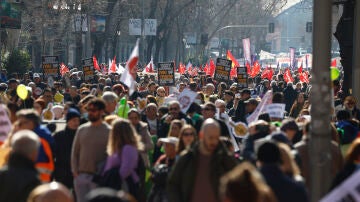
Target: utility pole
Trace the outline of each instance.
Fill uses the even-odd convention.
[[[311,173],[310,182],[311,183],[310,190],[311,202],[317,202],[328,192],[331,181],[330,175],[331,165],[331,153],[330,149],[331,143],[331,130],[330,126],[332,101],[333,101],[329,67],[330,67],[331,36],[332,2],[327,0],[314,0],[313,13],[313,54],[312,85],[310,101],[311,101],[311,121],[309,146],[310,166]]]
[[[359,81],[360,75],[360,29],[359,31],[360,25],[360,0],[356,0],[358,1],[355,1],[354,20],[354,30],[353,49],[353,67],[352,74],[353,78],[352,79],[352,92],[354,96],[359,103],[360,99],[360,79]]]

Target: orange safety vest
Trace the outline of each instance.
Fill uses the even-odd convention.
[[[35,165],[35,166],[39,172],[40,176],[40,180],[45,183],[48,182],[50,182],[52,173],[54,170],[54,164],[52,152],[49,144],[45,139],[41,138],[40,139],[41,143],[44,149],[45,153],[49,160],[48,162],[37,162]]]

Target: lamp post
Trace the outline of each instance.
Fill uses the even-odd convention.
[[[116,32],[116,38],[117,36],[116,41],[116,49],[115,54],[118,59],[119,61],[120,59],[120,53],[119,49],[120,45],[119,44],[121,32],[122,31],[118,30]]]

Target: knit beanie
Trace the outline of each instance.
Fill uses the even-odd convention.
[[[73,108],[69,108],[69,109],[66,116],[66,120],[67,122],[73,118],[78,117],[80,118],[81,116],[79,112],[75,109]]]

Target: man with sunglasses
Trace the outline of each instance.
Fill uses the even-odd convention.
[[[206,102],[208,103],[205,103],[202,109],[202,113],[204,120],[211,118],[212,119],[216,120],[220,126],[221,132],[221,136],[225,136],[230,138],[230,134],[227,126],[224,121],[215,118],[216,110],[216,105],[210,102]]]
[[[88,102],[86,110],[87,110],[89,122],[84,124],[79,127],[75,137],[72,149],[71,162],[72,171],[74,176],[74,184],[77,200],[79,202],[87,201],[85,199],[86,194],[97,186],[92,182],[94,175],[99,169],[101,162],[105,162],[107,156],[106,153],[106,149],[110,127],[110,126],[103,121],[102,117],[104,113],[106,107],[104,101],[98,98],[93,98]]]
[[[186,122],[188,124],[192,125],[192,121],[183,113],[181,112],[180,107],[180,103],[177,101],[173,101],[169,103],[169,108],[168,106],[169,112],[162,117],[160,123],[160,131],[158,131],[158,138],[162,138],[167,137],[167,135],[169,131],[171,121],[176,120],[176,119],[179,120]],[[160,148],[158,147],[156,147],[154,153],[154,159],[157,159],[160,155]]]

